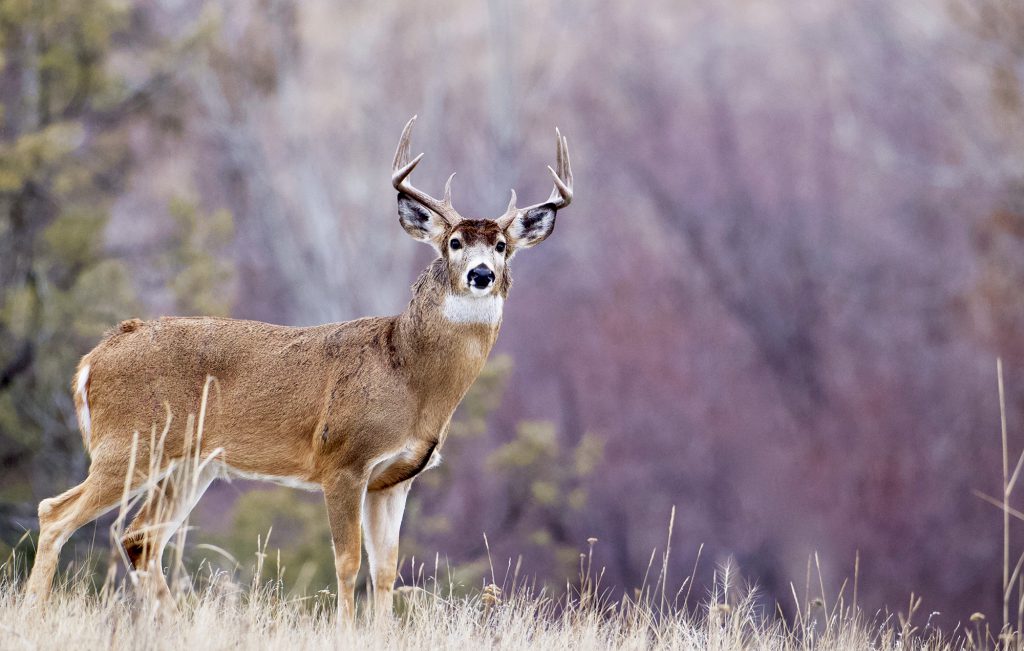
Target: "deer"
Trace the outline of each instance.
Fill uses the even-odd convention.
[[[91,460],[84,482],[38,505],[39,545],[25,592],[35,604],[47,600],[62,546],[75,531],[134,495],[143,502],[119,541],[131,571],[155,581],[155,594],[174,603],[160,562],[167,543],[215,478],[241,476],[322,491],[326,506],[338,586],[337,621],[354,621],[356,579],[365,538],[373,612],[392,613],[400,528],[410,487],[421,472],[438,464],[454,411],[483,368],[500,329],[504,304],[512,282],[508,264],[519,250],[537,245],[553,233],[557,213],[574,198],[567,141],[557,129],[553,190],[546,201],[518,209],[514,188],[505,213],[495,219],[466,219],[452,207],[450,175],[439,200],[413,186],[409,177],[425,154],[410,159],[410,139],[416,115],[403,128],[391,172],[400,226],[416,240],[431,245],[438,254],[412,285],[412,297],[402,314],[308,327],[289,327],[253,321],[208,317],[165,317],[121,322],[81,359],[71,386],[83,444]],[[159,459],[139,433],[161,430]],[[190,415],[202,410],[201,436],[192,436]]]

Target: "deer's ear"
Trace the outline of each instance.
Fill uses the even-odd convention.
[[[519,212],[507,228],[507,233],[515,248],[529,248],[539,243],[548,237],[554,230],[556,218],[556,208],[549,204],[544,204]]]
[[[402,226],[413,238],[423,242],[433,243],[444,234],[447,224],[443,218],[421,203],[404,193],[398,193],[398,210],[399,220]]]

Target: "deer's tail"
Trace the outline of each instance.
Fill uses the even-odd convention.
[[[91,451],[92,422],[89,404],[90,374],[91,367],[88,354],[81,361],[73,380],[72,387],[74,401],[78,423],[84,446],[87,452]]]

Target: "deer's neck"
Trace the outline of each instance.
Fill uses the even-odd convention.
[[[396,346],[404,359],[412,380],[430,392],[442,394],[434,397],[442,403],[454,402],[452,409],[479,374],[496,339],[500,327],[504,296],[473,297],[453,295],[445,261],[438,258],[421,275],[413,287],[413,297],[405,311],[396,318]]]

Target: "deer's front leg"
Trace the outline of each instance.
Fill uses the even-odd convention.
[[[367,532],[366,548],[373,589],[373,605],[375,617],[391,615],[393,607],[392,592],[397,572],[399,533],[408,494],[413,480],[407,480],[387,489],[367,492],[363,512],[363,522]]]
[[[338,583],[338,622],[353,623],[355,614],[354,592],[357,574],[360,566],[361,546],[361,510],[366,484],[365,476],[342,469],[335,477],[324,483],[323,487],[331,532]]]

